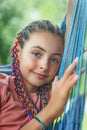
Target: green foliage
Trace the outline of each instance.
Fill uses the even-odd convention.
[[[87,113],[84,113],[84,116],[82,124],[82,130],[86,130],[87,128]]]
[[[12,0],[5,0],[7,1],[0,0],[0,64],[7,64],[8,62],[9,52],[11,44],[11,43],[13,40],[14,35],[13,37],[14,33],[15,34],[17,30],[16,30],[15,26],[18,27],[19,27],[19,23],[18,20],[21,16],[22,18],[22,14],[19,9],[15,7],[17,7],[17,2],[16,4],[15,0],[14,1]]]

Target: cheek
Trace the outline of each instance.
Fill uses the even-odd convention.
[[[58,73],[58,68],[60,67],[56,66],[54,68],[53,66],[50,70],[50,74],[52,78],[53,77]]]
[[[26,71],[28,71],[34,68],[35,68],[35,67],[37,64],[37,62],[29,57],[28,58],[24,57],[22,57],[22,59],[20,61],[20,69]]]

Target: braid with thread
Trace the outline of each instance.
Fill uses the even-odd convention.
[[[18,51],[17,47],[19,44],[21,48],[23,48],[25,43],[25,42],[29,40],[31,35],[33,32],[44,31],[48,31],[56,35],[60,36],[60,37],[63,42],[64,36],[64,34],[57,25],[53,25],[49,20],[37,20],[39,21],[35,21],[31,23],[27,26],[18,34],[16,38],[13,46],[11,51],[11,55],[13,59],[12,64],[12,74],[14,77],[14,82],[16,86],[16,91],[23,105],[26,110],[27,114],[30,113],[29,115],[31,120],[39,111],[40,111],[33,102],[31,98],[30,97],[29,93],[26,89],[25,85],[22,79],[22,76],[20,70],[20,64],[18,58]],[[40,87],[38,88],[38,92],[42,98],[43,101],[44,99],[44,104],[46,105],[47,103],[46,98],[44,93],[50,89],[50,87],[47,87],[47,85],[43,85],[45,86],[44,87]],[[48,85],[49,86],[50,86],[52,85]],[[42,92],[43,90],[43,94]]]

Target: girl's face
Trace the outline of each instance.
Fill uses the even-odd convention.
[[[52,32],[41,31],[39,32],[35,32],[31,34],[30,38],[25,44],[23,49],[20,48],[19,55],[20,66],[20,70],[22,74],[23,80],[26,86],[30,92],[32,92],[36,91],[37,87],[38,87],[51,81],[57,73],[58,72],[62,57],[63,51],[63,44],[61,40],[58,36],[51,33]]]

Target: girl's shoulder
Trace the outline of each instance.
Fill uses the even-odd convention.
[[[7,97],[12,88],[14,88],[14,85],[12,76],[1,73],[0,74],[0,95],[1,103],[4,103],[7,99]]]
[[[8,87],[9,86],[14,86],[15,87],[13,79],[13,76],[2,73],[0,73],[0,87],[3,86],[3,85]]]
[[[3,85],[8,85],[9,79],[10,76],[6,74],[2,73],[0,73],[0,88],[2,84]]]

